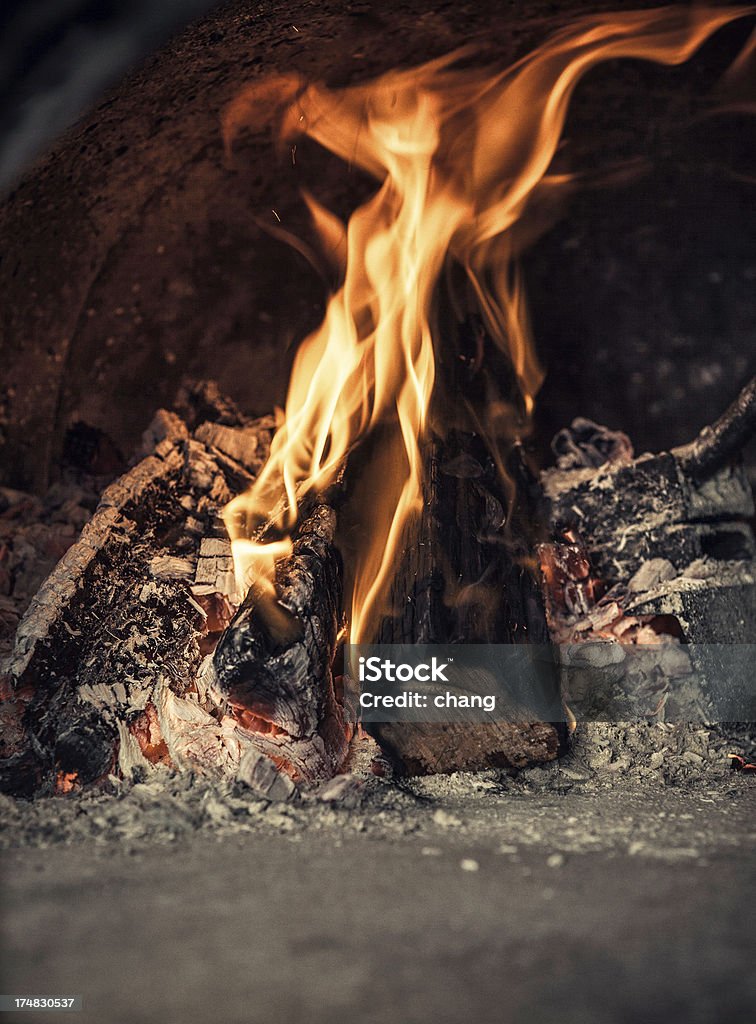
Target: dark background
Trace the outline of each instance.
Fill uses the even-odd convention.
[[[130,66],[152,51],[195,16],[214,6],[211,0],[29,0],[5,0],[0,13],[0,186],[8,184],[40,151],[85,111],[104,89],[114,84]]]
[[[461,2],[282,2],[240,0],[215,6],[205,18],[174,34],[206,5],[202,0],[156,3],[37,2],[3,8],[1,170],[8,191],[0,212],[0,319],[3,359],[0,380],[0,456],[3,482],[41,489],[56,475],[67,429],[78,419],[105,430],[128,455],[157,405],[170,403],[182,377],[213,376],[250,412],[264,412],[283,399],[293,347],[321,317],[326,288],[306,262],[259,226],[273,221],[272,208],[293,233],[307,235],[307,220],[296,190],[306,180],[326,203],[345,213],[365,194],[365,182],[313,150],[302,149],[296,167],[277,155],[266,132],[246,135],[231,162],[222,154],[219,113],[245,81],[289,69],[336,85],[422,61],[472,40],[505,65],[536,46],[565,21],[587,11],[649,4]],[[538,401],[537,445],[545,452],[549,436],[576,415],[587,415],[629,432],[640,450],[679,444],[719,413],[753,372],[756,266],[754,119],[745,115],[704,118],[711,90],[752,29],[753,18],[723,30],[687,64],[675,70],[637,62],[611,62],[591,72],[576,92],[559,158],[567,169],[596,169],[628,160],[642,161],[645,173],[623,187],[585,190],[571,199],[557,225],[532,248],[525,260],[536,340],[549,374]],[[42,141],[50,147],[33,167],[27,163]],[[89,111],[49,145],[85,107]]]

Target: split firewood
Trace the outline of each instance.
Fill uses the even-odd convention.
[[[528,552],[523,537],[514,538],[505,534],[506,504],[499,473],[478,437],[456,431],[443,440],[436,438],[426,446],[426,479],[423,512],[402,553],[400,568],[392,589],[391,604],[396,613],[385,617],[377,641],[381,643],[521,643],[550,644],[550,639],[536,579],[526,564]],[[425,774],[492,767],[515,769],[555,759],[566,739],[560,725],[541,722],[495,720],[483,723],[385,722],[366,726],[398,771],[409,774]],[[558,690],[556,671],[552,681]]]
[[[538,582],[534,573],[533,539],[530,535],[530,480],[524,479],[519,449],[510,452],[509,464],[502,473],[501,454],[496,460],[458,399],[462,394],[472,408],[487,408],[494,390],[502,386],[512,368],[491,343],[477,319],[461,325],[453,352],[439,356],[435,397],[430,416],[435,429],[424,445],[424,497],[422,514],[406,540],[389,600],[391,611],[383,622],[376,641],[382,643],[539,644],[548,649],[550,638]],[[561,723],[534,722],[513,708],[510,718],[482,723],[427,723],[391,722],[371,724],[368,729],[399,771],[415,774],[495,767],[514,769],[554,760],[566,745],[566,731]],[[558,674],[555,666],[549,682],[558,698]],[[449,422],[449,409],[457,410],[455,422]]]

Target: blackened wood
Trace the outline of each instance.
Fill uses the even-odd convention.
[[[318,502],[302,519],[294,535],[292,554],[278,563],[275,582],[276,596],[253,585],[233,621],[224,633],[213,656],[213,677],[210,685],[219,700],[226,700],[252,744],[298,779],[310,782],[331,777],[343,765],[352,731],[350,719],[336,696],[332,669],[342,617],[342,563],[334,541],[337,515],[331,506]]]
[[[403,552],[402,563],[392,586],[391,607],[397,611],[382,622],[378,643],[509,643],[521,641],[549,643],[549,637],[535,582],[527,564],[529,551],[524,537],[514,532],[512,519],[507,526],[507,499],[497,478],[498,471],[479,437],[455,430],[444,442],[437,437],[426,445],[426,479],[423,512]]]
[[[550,643],[538,587],[529,567],[529,543],[515,515],[507,518],[507,499],[500,473],[479,437],[469,432],[453,431],[443,440],[437,437],[426,445],[426,477],[423,513],[409,536],[392,590],[391,605],[395,612],[383,620],[377,639],[380,643]],[[412,775],[489,767],[518,768],[555,759],[564,739],[560,726],[544,723],[495,721],[482,724],[448,723],[375,723],[367,727],[398,770]],[[558,678],[555,670],[552,683],[558,694]]]
[[[219,629],[218,600],[225,605],[227,595],[214,591],[218,573],[201,587],[203,605],[194,593],[202,540],[216,531],[222,506],[254,477],[250,470],[212,445],[197,439],[177,416],[164,412],[157,415],[144,440],[155,443],[155,450],[107,488],[92,519],[44,583],[20,623],[10,667],[12,690],[7,709],[25,735],[25,747],[0,752],[0,787],[10,792],[53,791],[57,775],[75,776],[77,786],[93,782],[112,770],[128,772],[136,763],[148,768],[157,750],[164,761],[201,771],[234,774],[246,745],[195,681],[211,632]],[[250,466],[265,457],[271,433],[270,419],[224,428],[222,443],[241,456],[250,452]],[[141,742],[140,720],[147,716],[154,726],[149,742]]]
[[[226,394],[222,393],[216,381],[212,380],[185,380],[179,390],[175,403],[176,411],[192,431],[205,423],[219,424],[238,427],[246,423],[247,419],[238,407]]]
[[[552,597],[553,626],[570,642],[585,637],[594,628],[604,640],[612,630],[621,643],[633,642],[633,621],[639,629],[649,622],[660,633],[669,634],[689,644],[694,663],[707,644],[751,643],[756,625],[756,542],[749,522],[755,512],[752,492],[738,454],[756,424],[756,378],[746,386],[724,415],[689,444],[658,454],[632,458],[632,449],[599,466],[581,456],[586,443],[590,454],[598,449],[591,434],[604,434],[605,428],[582,421],[559,434],[568,436],[568,460],[542,475],[551,528],[559,543],[543,546],[545,584]],[[581,549],[580,565],[569,553]]]
[[[735,400],[715,423],[704,428],[693,442],[672,450],[684,472],[697,480],[702,480],[710,476],[727,462],[736,457],[756,431],[756,375],[745,386]]]
[[[128,513],[130,508],[148,507],[150,493],[162,484],[170,484],[177,476],[182,465],[182,453],[169,442],[159,453],[149,456],[107,488],[91,521],[84,526],[79,541],[69,549],[38,591],[18,628],[10,671],[17,687],[29,681],[36,685],[45,685],[52,680],[52,662],[63,654],[62,647],[70,648],[77,638],[62,628],[66,611],[86,587],[96,562],[114,557],[116,550],[129,543],[136,531],[136,521]]]
[[[61,775],[75,776],[77,785],[82,786],[98,781],[115,769],[118,761],[117,728],[114,722],[106,720],[96,707],[78,702],[73,688],[63,687],[57,691],[53,700],[41,704],[41,713],[35,722],[34,731],[37,748],[43,750],[49,778]],[[37,707],[33,701],[26,718],[32,717]]]
[[[26,704],[13,695],[5,692],[0,707],[0,792],[30,798],[41,783],[42,770],[39,757],[23,719]]]
[[[705,431],[690,445],[667,452],[624,459],[599,466],[549,469],[541,475],[547,508],[544,514],[556,536],[565,530],[574,530],[588,541],[593,568],[600,578],[610,583],[629,579],[647,559],[663,557],[680,569],[699,558],[712,557],[726,560],[751,559],[756,553],[753,535],[747,521],[754,513],[753,497],[746,473],[734,455],[752,414],[752,389],[748,389],[711,431],[713,449]],[[695,476],[705,467],[706,479]],[[730,454],[722,462],[718,461],[725,451]]]

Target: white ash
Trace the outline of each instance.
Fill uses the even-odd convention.
[[[678,574],[675,568],[669,560],[662,558],[654,558],[645,562],[632,577],[627,585],[629,591],[636,594],[645,592],[673,578]]]
[[[515,861],[521,848],[549,843],[551,855],[632,848],[637,855],[674,859],[680,849],[696,849],[702,857],[735,816],[752,814],[753,779],[730,771],[726,755],[734,744],[749,745],[756,737],[746,730],[730,733],[661,724],[652,726],[590,727],[577,737],[573,753],[562,762],[523,771],[514,777],[492,770],[389,781],[368,773],[339,776],[319,788],[291,794],[286,802],[263,799],[241,781],[216,780],[159,766],[148,775],[135,765],[136,782],[128,783],[112,775],[105,789],[27,801],[0,797],[0,846],[5,847],[49,847],[58,844],[95,844],[109,850],[115,844],[134,853],[148,847],[187,841],[200,832],[222,837],[279,833],[295,841],[313,833],[335,836],[357,832],[380,839],[412,835],[431,843],[442,836],[466,846],[483,837],[496,839],[501,854]],[[647,811],[658,803],[663,793],[666,806],[678,807],[684,833],[673,846],[659,844],[659,830],[670,825]],[[625,805],[633,814],[614,816],[612,824],[585,823],[595,798],[602,797]]]

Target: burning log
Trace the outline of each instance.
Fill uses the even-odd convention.
[[[332,668],[336,653],[337,636],[342,625],[342,563],[335,545],[336,513],[331,506],[319,500],[300,522],[294,535],[292,554],[277,564],[274,596],[254,584],[217,647],[205,680],[220,702],[227,701],[241,731],[252,736],[257,749],[298,780],[313,782],[329,778],[343,766],[355,722],[336,691]]]
[[[308,201],[325,249],[335,253],[347,238],[340,284],[330,297],[323,323],[302,342],[292,368],[283,428],[257,483],[234,503],[243,515],[228,514],[241,572],[258,571],[258,537],[246,548],[248,524],[271,520],[287,534],[292,522],[275,520],[274,506],[286,495],[320,490],[345,459],[384,431],[397,438],[379,511],[362,532],[351,594],[350,619],[355,638],[364,639],[384,590],[396,571],[396,548],[420,504],[425,508],[394,587],[402,612],[380,638],[388,642],[459,640],[486,643],[548,637],[537,592],[521,566],[530,556],[530,539],[519,536],[494,463],[505,444],[514,440],[513,423],[526,424],[541,377],[530,344],[527,316],[516,263],[524,237],[535,231],[541,187],[559,145],[569,98],[586,69],[610,56],[645,57],[675,65],[692,53],[729,15],[712,16],[699,26],[656,12],[611,23],[620,41],[610,46],[592,18],[579,23],[506,73],[459,65],[455,57],[335,91],[292,74],[277,82],[253,81],[227,106],[222,119],[227,154],[243,128],[260,129],[260,112],[281,105],[281,138],[291,145],[303,135],[377,179],[376,195],[355,210],[346,229],[320,203]],[[271,655],[295,650],[310,665],[310,643],[297,635],[307,620],[304,606],[284,616],[285,580],[274,581],[275,598],[251,597],[249,628],[243,615],[225,634],[215,667],[221,693],[240,696],[239,709],[258,729],[287,729],[291,712],[275,708],[267,663]],[[483,743],[479,731],[425,730],[419,754],[410,728],[377,727],[374,731],[402,768],[433,771],[498,763],[513,765],[555,757],[559,746],[557,729],[544,724],[537,738],[526,726],[524,743],[496,725]],[[483,373],[469,390],[450,385],[446,409],[437,389],[447,346],[437,330],[461,309],[479,309],[492,342],[489,348],[513,377],[509,391],[479,386]],[[486,434],[492,464],[489,469],[474,437],[488,416],[497,423]],[[439,428],[426,451],[430,399],[436,403]],[[468,363],[476,375],[487,356],[480,336]],[[298,676],[289,699],[299,701],[303,680]],[[487,367],[487,385],[497,381],[496,364]],[[467,409],[463,426],[447,421]],[[273,544],[262,576],[276,560]]]
[[[516,446],[506,467],[491,453],[496,449],[479,434],[462,411],[467,399],[481,409],[492,379],[500,386],[513,372],[477,320],[470,320],[459,330],[451,357],[440,361],[437,395],[432,414],[436,432],[424,445],[424,487],[422,512],[405,545],[389,601],[392,613],[382,621],[377,640],[386,644],[551,644],[538,582],[532,570],[531,503],[534,483]],[[565,732],[561,725],[528,720],[519,714],[516,721],[421,723],[392,722],[371,724],[369,730],[400,771],[416,774],[497,767],[514,769],[555,759],[564,746]],[[550,683],[558,696],[558,674],[555,667]],[[449,425],[449,408],[458,409],[453,425]]]
[[[456,431],[443,442],[438,437],[426,446],[427,485],[421,519],[403,552],[401,566],[392,590],[391,604],[396,613],[383,621],[378,638],[379,643],[550,643],[538,585],[527,565],[528,553],[522,535],[517,543],[505,533],[506,502],[498,472],[479,437]],[[556,759],[565,739],[562,727],[542,722],[493,721],[484,723],[384,722],[367,727],[397,769],[410,775],[490,767],[519,768]]]

